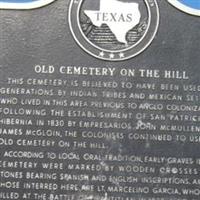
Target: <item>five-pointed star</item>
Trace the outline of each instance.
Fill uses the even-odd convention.
[[[120,54],[119,52],[119,57],[122,58],[126,57],[123,55],[125,54],[121,52]]]
[[[112,53],[110,55],[111,60],[112,59],[116,56]]]
[[[100,58],[101,57],[105,57],[103,56],[105,55],[103,51],[99,53]]]

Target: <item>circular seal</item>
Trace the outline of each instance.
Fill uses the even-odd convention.
[[[159,9],[156,0],[86,0],[71,0],[69,12],[69,23],[72,35],[77,43],[88,53],[99,59],[114,61],[119,61],[131,58],[139,54],[147,48],[155,37],[159,23]]]

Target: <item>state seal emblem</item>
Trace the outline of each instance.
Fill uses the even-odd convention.
[[[72,35],[77,43],[88,53],[99,59],[114,61],[126,60],[139,54],[147,48],[155,37],[159,23],[159,9],[156,0],[71,0],[69,12],[69,23]]]

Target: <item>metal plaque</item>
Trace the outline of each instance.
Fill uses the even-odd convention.
[[[199,77],[200,69],[200,8],[198,0],[55,0],[0,0],[0,200],[7,200],[194,200],[199,200],[200,192],[200,81]]]

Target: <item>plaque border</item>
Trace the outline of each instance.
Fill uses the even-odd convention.
[[[177,8],[182,11],[189,14],[197,16],[200,16],[200,10],[191,8],[191,7],[185,5],[176,0],[168,0],[169,3],[176,8]]]
[[[45,6],[57,0],[36,0],[38,1],[19,3],[12,3],[0,2],[0,9],[5,9],[20,10],[25,10],[34,9]]]

